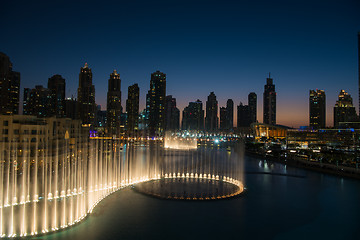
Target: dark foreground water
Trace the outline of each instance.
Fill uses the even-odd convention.
[[[300,169],[290,168],[278,163],[266,162],[260,159],[245,157],[245,183],[246,191],[238,197],[226,200],[204,201],[182,201],[158,199],[136,192],[131,189],[125,189],[113,194],[101,202],[87,219],[70,229],[57,233],[40,237],[36,239],[85,239],[89,240],[106,239],[232,239],[360,239],[360,181],[328,175]]]

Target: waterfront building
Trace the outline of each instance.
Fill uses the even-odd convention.
[[[257,96],[255,92],[250,92],[248,96],[248,102],[250,118],[250,122],[252,123],[257,122]]]
[[[139,117],[139,89],[138,84],[135,84],[128,87],[128,98],[126,102],[127,121],[126,128],[129,136],[136,136],[136,132],[138,131]]]
[[[157,71],[151,74],[150,87],[147,98],[147,102],[149,114],[149,136],[158,136],[162,135],[165,127],[165,107],[166,85],[166,74],[159,71]]]
[[[218,106],[218,102],[216,99],[216,95],[213,93],[215,92],[211,92],[206,103],[206,109],[205,126],[205,130],[209,132],[212,132],[217,130],[218,128]]]
[[[269,72],[269,76],[267,79],[267,83],[264,87],[263,102],[263,122],[266,124],[276,125],[276,98],[275,85],[273,84],[273,80],[274,79],[270,78],[270,74]]]
[[[165,129],[168,131],[175,131],[179,130],[180,126],[180,112],[178,108],[176,106],[176,99],[171,96],[173,95],[170,95],[166,96],[166,106],[165,104],[166,120]]]
[[[120,133],[121,111],[121,83],[120,74],[118,74],[115,69],[110,75],[108,82],[107,104],[107,134],[110,136],[118,136]]]
[[[182,130],[197,131],[203,131],[204,129],[204,113],[203,106],[202,102],[198,99],[197,101],[193,102],[189,102],[188,106],[184,108],[183,112],[182,125]]]
[[[345,90],[341,90],[339,94],[338,99],[335,105],[334,110],[334,127],[338,127],[340,122],[355,122],[357,121],[357,117],[355,108],[353,105],[353,100],[350,94],[348,94]]]
[[[93,84],[92,83],[92,72],[87,63],[85,63],[84,68],[83,66],[80,70],[79,78],[78,97],[78,109],[79,119],[82,120],[83,124],[93,125],[95,120],[96,105],[95,104],[95,88]]]
[[[288,129],[290,129],[289,127],[280,125],[274,125],[259,123],[253,123],[252,122],[251,127],[253,131],[255,140],[257,141],[261,141],[263,139],[270,139],[268,138],[275,139],[284,139],[286,138]]]
[[[309,95],[309,110],[310,124],[308,125],[314,129],[325,128],[326,124],[326,100],[325,91],[316,89],[317,90],[310,90]]]
[[[237,106],[237,127],[240,128],[246,128],[250,127],[251,122],[250,109],[249,105],[243,105],[240,101],[240,105]]]
[[[58,75],[54,75],[48,79],[48,87],[50,95],[50,104],[51,108],[49,112],[49,116],[55,116],[61,118],[61,117],[65,117],[65,90],[66,86],[65,79],[61,77],[63,76],[56,74]]]
[[[12,70],[12,64],[8,56],[1,52],[0,53],[0,114],[5,114],[9,115],[14,114],[18,114],[19,109],[20,87],[20,73]]]

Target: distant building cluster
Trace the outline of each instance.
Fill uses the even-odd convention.
[[[219,107],[214,91],[209,94],[205,103],[198,99],[188,104],[181,113],[176,104],[176,98],[166,93],[166,74],[159,71],[151,72],[149,89],[146,95],[146,108],[140,112],[139,105],[140,90],[137,83],[128,87],[128,99],[122,103],[121,80],[120,75],[115,69],[110,75],[108,82],[107,102],[106,111],[97,106],[95,100],[95,87],[92,82],[92,71],[86,62],[84,66],[80,68],[77,98],[67,98],[65,93],[66,85],[65,79],[60,75],[56,74],[48,79],[47,89],[39,84],[33,88],[24,88],[23,95],[23,115],[35,116],[39,118],[67,118],[80,120],[84,127],[88,127],[94,136],[121,137],[133,137],[146,136],[150,137],[163,136],[166,131],[174,132],[180,130],[199,132],[249,133],[252,128],[256,132],[270,131],[277,129],[276,114],[277,95],[274,82],[269,73],[264,86],[263,99],[263,124],[258,123],[257,114],[257,94],[253,92],[249,93],[247,106],[241,102],[236,108],[237,123],[234,123],[234,103],[233,99],[228,99],[225,106]],[[13,71],[13,67],[8,56],[0,52],[0,115],[18,115],[20,99],[20,73]],[[359,121],[351,96],[345,90],[341,90],[334,108],[334,128],[353,125]],[[314,130],[326,128],[326,98],[325,91],[316,89],[309,92],[309,127]],[[359,63],[360,61],[360,32],[358,36],[359,48]]]

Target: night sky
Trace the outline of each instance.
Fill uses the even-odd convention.
[[[21,93],[24,87],[32,88],[36,85],[47,85],[47,79],[55,74],[61,74],[66,80],[66,96],[77,95],[79,69],[87,62],[93,73],[93,80],[96,90],[96,102],[106,108],[107,81],[111,72],[115,69],[119,72],[122,80],[122,104],[124,108],[128,86],[138,82],[140,89],[140,111],[145,107],[145,94],[149,88],[150,74],[158,69],[167,74],[167,95],[172,95],[177,99],[178,107],[182,111],[189,101],[202,100],[204,104],[210,92],[214,90],[219,102],[219,107],[225,105],[228,98],[233,99],[236,106],[241,102],[247,105],[247,94],[253,90],[258,96],[258,120],[262,123],[262,96],[267,75],[270,71],[277,90],[277,123],[295,127],[308,124],[308,98],[310,89],[325,89],[327,97],[327,125],[333,125],[333,108],[339,92],[343,88],[352,95],[356,107],[358,107],[357,33],[360,29],[360,1],[305,0],[299,1],[213,1],[209,0],[203,1],[135,1],[99,2],[85,1],[74,3],[63,1],[2,1],[0,9],[1,32],[0,43],[0,51],[8,55],[13,64],[13,70],[21,72]]]

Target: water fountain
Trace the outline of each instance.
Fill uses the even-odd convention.
[[[145,141],[140,144],[125,143],[116,139],[102,138],[90,139],[79,132],[75,137],[70,138],[68,133],[54,141],[33,141],[29,140],[24,142],[10,141],[0,143],[0,236],[9,238],[31,236],[60,230],[78,223],[88,215],[100,201],[112,193],[130,185],[140,183],[136,189],[144,192],[162,197],[177,199],[216,199],[233,196],[242,192],[242,151],[239,146],[230,152],[203,147],[194,149],[194,139],[182,142],[186,147],[178,143],[176,147],[172,146],[165,141],[166,148],[156,141]],[[197,190],[198,183],[202,183],[200,191]],[[158,187],[163,185],[170,186],[165,188]],[[185,190],[182,186],[189,187]]]

